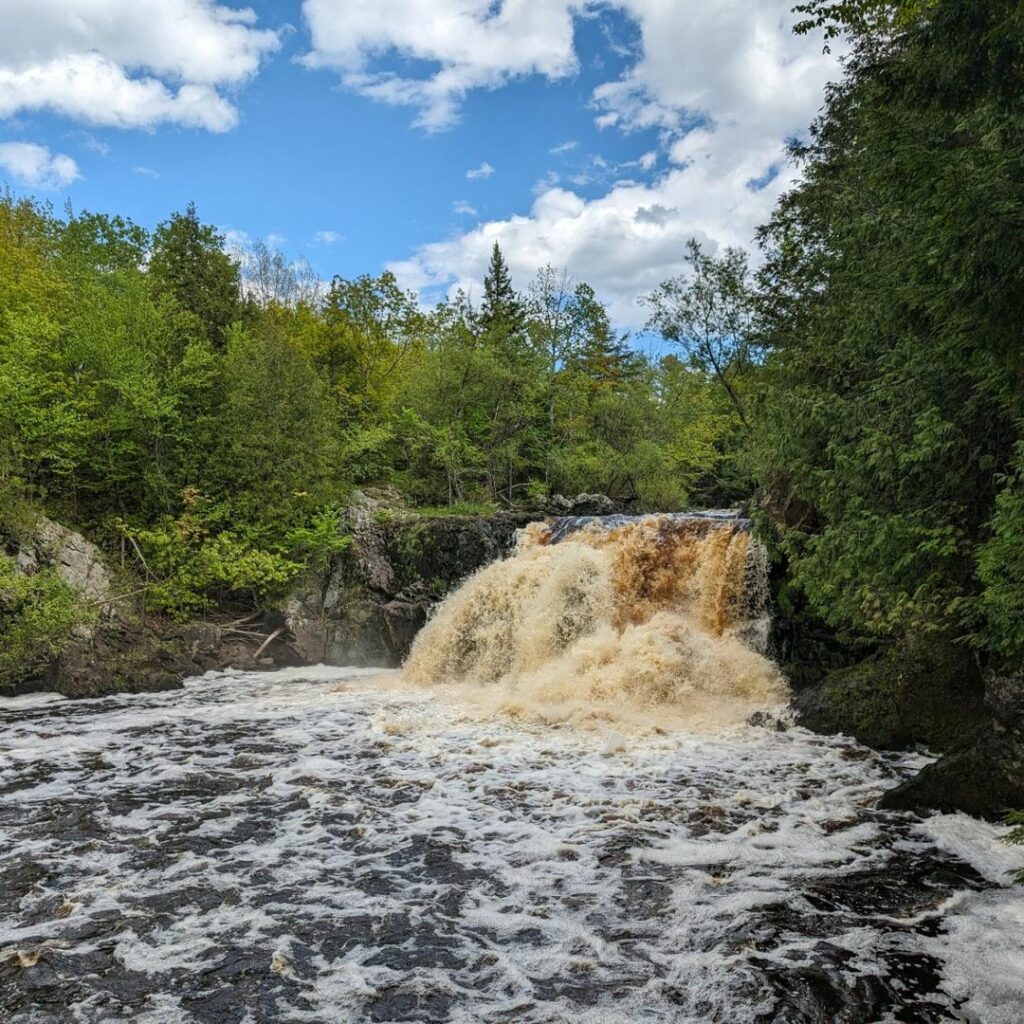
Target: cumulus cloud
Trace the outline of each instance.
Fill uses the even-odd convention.
[[[453,212],[457,214],[477,217],[478,211],[470,203],[464,200],[458,200],[453,203]]]
[[[65,187],[80,177],[78,166],[72,158],[62,154],[52,154],[46,146],[25,142],[2,142],[0,146],[0,167],[21,184],[45,190],[53,190]]]
[[[160,173],[154,169],[143,165],[139,165],[132,168],[133,172],[141,176],[147,177],[155,180],[160,178]]]
[[[485,160],[478,167],[467,170],[465,177],[470,180],[484,179],[488,178],[495,172],[495,168]]]
[[[338,233],[332,230],[318,230],[314,236],[314,243],[322,245],[333,245],[340,241],[341,237]]]
[[[87,123],[125,128],[149,128],[165,122],[223,132],[237,124],[238,112],[223,90],[238,86],[257,71],[263,58],[278,47],[277,33],[255,27],[256,16],[250,9],[229,7],[211,0],[94,0],[69,6],[66,0],[10,0],[5,4],[4,31],[0,39],[0,117],[10,117],[21,111],[47,109]]]
[[[429,130],[443,130],[457,122],[460,102],[471,89],[493,89],[523,75],[538,74],[552,80],[572,74],[578,66],[573,44],[573,11],[578,5],[568,0],[506,0],[498,5],[489,0],[304,0],[303,11],[313,46],[303,60],[308,67],[334,69],[348,88],[390,104],[410,106],[417,110],[416,124]],[[408,68],[421,67],[419,77],[380,69],[379,60],[398,56]]]
[[[526,214],[485,222],[456,237],[421,246],[410,259],[391,265],[407,286],[417,288],[469,287],[478,295],[494,241],[501,243],[517,286],[524,286],[542,264],[568,267],[575,277],[588,281],[608,303],[616,323],[637,328],[646,317],[636,298],[652,290],[660,281],[683,270],[686,241],[695,237],[712,250],[727,244],[747,245],[766,208],[761,195],[744,187],[742,170],[723,177],[708,163],[688,168],[675,168],[653,185],[630,183],[613,187],[605,196],[587,201],[566,188],[553,187],[539,194]],[[778,194],[779,180],[764,191]]]
[[[577,148],[578,144],[577,140],[567,140],[567,141],[552,147],[547,151],[553,155],[563,155]]]
[[[621,77],[598,86],[592,98],[597,126],[626,134],[655,129],[661,143],[630,162],[614,165],[593,156],[568,182],[580,186],[608,181],[606,194],[585,200],[551,176],[541,180],[528,212],[480,224],[458,237],[427,244],[393,267],[412,288],[471,286],[477,295],[493,243],[498,240],[520,285],[545,263],[565,266],[607,298],[618,324],[639,327],[645,318],[636,298],[684,269],[685,242],[694,237],[713,250],[726,245],[751,246],[757,225],[764,222],[778,196],[795,181],[793,168],[784,161],[785,140],[804,131],[821,105],[825,83],[837,73],[837,54],[823,54],[820,39],[792,35],[791,0],[717,0],[712,5],[703,0],[610,0],[604,5],[581,3],[574,9],[616,7],[635,22],[639,46]],[[630,164],[648,173],[662,162],[665,167],[656,179],[644,182],[617,180]],[[557,0],[534,0],[540,6],[566,10]],[[438,0],[440,7],[461,6],[460,0]]]

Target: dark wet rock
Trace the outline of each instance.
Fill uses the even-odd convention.
[[[93,697],[115,692],[156,692],[177,688],[182,677],[195,667],[181,647],[162,639],[140,624],[118,616],[114,616],[99,625],[91,636],[74,640],[64,648],[51,664],[46,678],[47,688],[70,697]]]
[[[400,663],[434,607],[454,588],[475,571],[511,552],[518,529],[539,517],[533,512],[500,513],[490,516],[423,516],[361,505],[348,511],[348,525],[354,537],[350,547],[336,556],[326,571],[311,576],[288,604],[286,614],[296,650],[306,661],[333,664],[393,666]]]
[[[1009,724],[1024,719],[1024,675],[1003,675],[990,672],[985,681],[985,703],[991,714],[1000,721]]]
[[[883,794],[881,806],[888,809],[960,811],[986,818],[1001,818],[1008,810],[1024,808],[1024,717],[1010,722],[993,717],[934,763],[925,767],[916,776]]]
[[[451,999],[440,993],[423,993],[416,991],[403,991],[400,987],[386,989],[369,1005],[369,1019],[375,1022],[414,1022],[420,1024],[437,1021],[441,1022],[450,1020]]]
[[[985,705],[983,677],[969,649],[929,637],[911,639],[894,645],[852,667],[831,672],[819,683],[797,692],[793,702],[800,725],[820,733],[841,733],[854,736],[858,741],[880,749],[908,749],[919,745],[938,752],[952,748],[990,717]]]
[[[870,746],[881,749],[907,749],[918,745],[943,754],[940,759],[883,795],[881,806],[889,809],[961,811],[986,818],[1000,818],[1008,809],[1024,807],[1024,680],[1015,676],[982,675],[969,649],[933,638],[917,638],[898,643],[850,668],[834,671],[817,684],[798,691],[793,701],[799,724],[818,732],[847,734]]]

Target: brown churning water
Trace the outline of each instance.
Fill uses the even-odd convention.
[[[549,520],[526,527],[512,556],[479,570],[446,599],[417,638],[402,673],[408,683],[455,687],[472,701],[515,715],[546,720],[641,722],[692,728],[726,726],[743,720],[754,710],[784,702],[788,689],[777,668],[763,653],[765,576],[763,548],[750,536],[748,524],[734,515],[708,514]]]

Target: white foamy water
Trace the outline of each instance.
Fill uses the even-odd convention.
[[[402,690],[366,671],[318,668],[266,674],[225,673],[191,681],[183,691],[0,710],[0,1019],[30,1023],[131,1021],[147,1024],[403,1021],[629,1024],[634,1022],[965,1021],[1017,1024],[1024,995],[1020,888],[1002,888],[1003,873],[1022,858],[999,844],[992,827],[953,815],[918,820],[872,809],[877,796],[916,763],[912,757],[883,756],[835,738],[743,727],[715,736],[599,733],[465,714],[427,692]]]
[[[788,687],[777,666],[757,647],[768,625],[763,606],[767,583],[764,547],[750,538],[748,522],[728,513],[556,519],[528,525],[512,554],[479,570],[448,595],[416,638],[403,668],[404,680],[431,687],[463,686],[464,699],[520,717],[550,722],[617,720],[627,726],[659,723],[710,731],[746,721],[752,712],[787,701]]]

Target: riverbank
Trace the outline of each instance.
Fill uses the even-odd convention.
[[[77,627],[46,663],[4,688],[9,695],[44,689],[74,698],[178,688],[184,678],[227,667],[250,670],[319,663],[389,667],[402,663],[416,634],[448,593],[475,571],[511,552],[518,529],[541,514],[534,510],[487,516],[423,514],[367,499],[347,511],[344,522],[353,540],[320,570],[304,577],[282,609],[245,614],[229,610],[186,624],[146,612],[138,600],[117,598],[116,575],[98,549],[79,535],[43,519],[38,540],[18,554],[24,572],[40,572],[50,566],[95,609],[86,624]],[[845,734],[879,750],[927,750],[940,759],[884,797],[891,808],[958,810],[989,818],[1001,817],[1007,808],[1024,806],[1024,720],[1020,681],[986,676],[965,648],[931,641],[909,642],[878,649],[848,666],[829,670],[822,660],[792,658],[821,647],[802,642],[799,623],[787,622],[773,609],[788,638],[776,653],[791,655],[784,667],[794,684],[793,709],[798,723],[822,734]],[[581,496],[557,510],[576,515],[610,510],[600,496]]]

